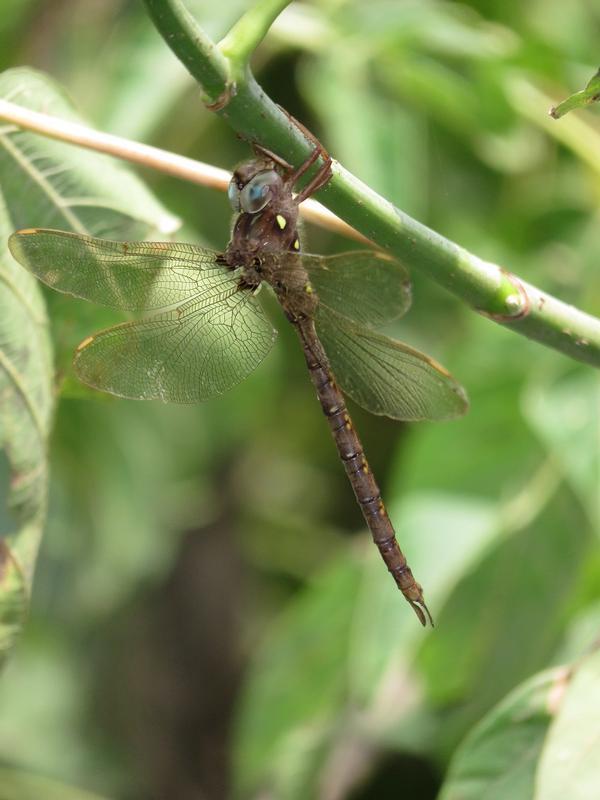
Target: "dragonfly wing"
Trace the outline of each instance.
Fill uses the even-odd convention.
[[[321,302],[340,314],[370,327],[378,327],[401,316],[409,309],[411,302],[410,282],[408,273],[401,264],[383,253],[371,250],[350,252],[328,257],[301,254],[297,256],[308,273],[310,281]]]
[[[178,308],[163,312],[144,320],[126,323],[107,329],[87,339],[79,346],[74,359],[75,370],[82,381],[95,388],[123,397],[135,399],[159,399],[165,402],[193,403],[220,394],[238,383],[257,367],[270,350],[276,335],[250,291],[229,287],[212,293],[209,303],[206,294],[201,300],[194,298]]]
[[[18,262],[53,289],[107,306],[124,310],[158,309],[168,307],[199,294],[206,286],[231,282],[235,280],[226,268],[216,263],[217,253],[188,244],[165,242],[143,243],[115,242],[67,232],[45,229],[30,229],[14,233],[9,240],[10,251]]]
[[[400,420],[447,419],[464,414],[469,406],[465,391],[442,366],[424,354],[402,343],[372,331],[365,326],[361,326],[320,303],[315,318],[316,330],[328,356],[334,375],[342,390],[361,406],[372,413]]]

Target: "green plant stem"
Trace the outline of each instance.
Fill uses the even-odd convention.
[[[285,7],[290,4],[290,0],[258,0],[240,19],[231,29],[219,44],[219,48],[232,64],[232,71],[235,76],[243,74],[252,54],[266,35],[273,22]]]
[[[600,367],[600,320],[558,300],[521,280],[495,264],[486,262],[405,214],[371,190],[335,162],[332,179],[319,195],[329,208],[368,238],[390,251],[408,265],[422,271],[481,313],[521,334],[562,352],[577,360]],[[309,155],[314,145],[289,116],[266,95],[247,68],[242,72],[236,69],[235,92],[224,78],[220,86],[212,81],[210,95],[228,99],[225,104],[214,110],[248,141],[256,141],[297,164]],[[223,53],[206,46],[206,35],[200,35],[196,23],[192,27],[194,39],[188,37],[180,23],[181,7],[179,0],[145,0],[155,24],[167,43],[198,80],[206,72],[212,76],[229,72],[222,68]],[[226,41],[228,58],[237,64],[246,63],[251,50],[264,35],[282,2],[264,0],[256,5],[235,27]]]
[[[205,105],[217,103],[230,84],[230,68],[228,60],[222,55],[217,46],[205,33],[181,1],[164,2],[160,0],[145,0],[148,12],[156,27],[166,40],[168,44],[203,89]]]

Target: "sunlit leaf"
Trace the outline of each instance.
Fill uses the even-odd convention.
[[[547,447],[552,456],[561,467],[565,476],[588,510],[600,536],[600,508],[598,500],[600,483],[600,443],[598,431],[598,410],[600,406],[600,382],[596,373],[588,369],[581,368],[560,374],[530,386],[525,396],[524,410],[530,425]]]
[[[0,192],[0,447],[5,451],[10,473],[7,500],[9,515],[0,534],[0,662],[4,659],[16,636],[25,616],[34,566],[45,517],[47,482],[47,443],[52,407],[52,375],[50,341],[41,293],[37,282],[12,259],[7,247],[7,237],[11,230],[8,212]]]
[[[153,234],[174,232],[179,222],[165,210],[130,170],[114,159],[25,131],[3,122],[0,126],[0,181],[9,207],[14,228],[48,227],[119,239],[144,239]],[[8,70],[0,76],[0,97],[36,111],[42,111],[71,121],[82,122],[59,86],[42,73],[26,68]]]
[[[431,701],[447,710],[445,735],[459,735],[517,682],[544,666],[555,650],[565,622],[565,616],[593,539],[589,523],[574,496],[566,487],[555,487],[556,475],[550,469],[540,473],[521,496],[512,529],[506,528],[479,564],[463,577],[439,616],[437,634],[428,638],[418,656]],[[547,502],[542,501],[545,494],[550,496]]]
[[[583,89],[571,95],[556,106],[551,108],[549,113],[554,119],[558,119],[572,110],[590,105],[600,100],[600,68],[594,75]]]
[[[0,446],[5,451],[10,475],[8,496],[9,516],[3,524],[2,566],[0,573],[0,637],[3,654],[8,650],[25,616],[37,552],[45,520],[47,484],[47,440],[52,412],[53,382],[50,345],[45,310],[38,282],[12,259],[5,244],[13,229],[43,224],[70,230],[143,238],[154,232],[172,230],[176,223],[137,178],[123,166],[106,157],[89,152],[2,124],[0,128]],[[70,119],[79,120],[59,87],[43,74],[23,68],[0,74],[0,96],[7,100]]]
[[[447,776],[438,800],[532,800],[536,767],[552,717],[552,696],[561,693],[567,671],[563,668],[555,668],[534,677],[513,691],[478,723],[467,736],[451,761]]]
[[[562,800],[567,797],[571,800],[597,800],[600,783],[600,729],[598,711],[600,704],[600,649],[574,667],[573,675],[560,706],[557,716],[550,729],[539,765],[534,800]]]
[[[553,659],[557,663],[568,663],[581,658],[582,654],[590,652],[596,647],[600,628],[600,599],[584,607],[573,617]],[[592,577],[595,586],[598,582]],[[596,565],[600,568],[600,564]]]

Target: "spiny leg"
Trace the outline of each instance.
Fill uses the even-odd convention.
[[[295,179],[301,174],[300,169],[306,165],[307,169],[320,155],[324,155],[324,161],[316,174],[311,180],[299,193],[295,199],[298,204],[301,203],[328,183],[332,176],[332,160],[328,153],[321,149],[316,149],[306,163],[296,172]]]
[[[294,172],[294,167],[288,162],[280,156],[267,148],[264,147],[256,142],[252,142],[252,147],[256,154],[268,158],[283,169],[286,173],[290,174]]]
[[[320,142],[302,126],[294,120],[315,144],[315,148],[307,159],[295,170],[293,166],[283,158],[272,151],[256,142],[252,142],[252,147],[257,155],[266,157],[282,168],[288,175],[287,180],[292,187],[321,156],[323,163],[316,174],[311,180],[300,192],[296,197],[296,203],[301,203],[324,186],[330,179],[332,175],[331,167],[332,159],[329,154]]]

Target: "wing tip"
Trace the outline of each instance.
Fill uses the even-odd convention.
[[[460,402],[460,406],[454,418],[462,417],[470,411],[470,402],[468,394],[465,388],[452,377],[454,376],[450,376],[454,385],[453,386],[453,390]]]

